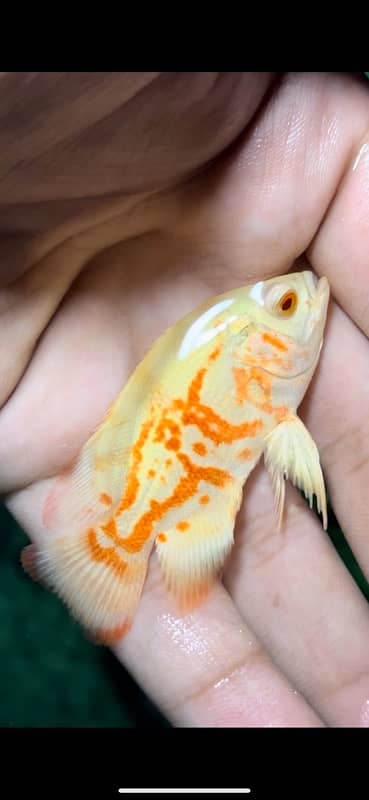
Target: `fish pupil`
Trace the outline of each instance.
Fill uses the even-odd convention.
[[[285,311],[289,310],[291,308],[292,304],[292,299],[293,298],[290,297],[286,298],[282,305],[282,310]]]

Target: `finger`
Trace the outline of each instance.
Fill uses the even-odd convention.
[[[319,229],[350,161],[369,125],[368,90],[358,80],[349,75],[329,73],[288,73],[238,143],[238,147],[200,180],[190,183],[178,198],[176,231],[186,238],[188,246],[200,246],[209,259],[209,275],[219,280],[229,268],[237,270],[240,280],[245,281],[245,276],[253,276],[283,273],[310,244]],[[324,264],[325,269],[330,264],[329,275],[335,270],[335,263],[329,255]],[[167,202],[174,202],[171,195]]]
[[[283,529],[278,533],[270,482],[265,470],[257,469],[245,489],[245,502],[238,521],[235,546],[225,577],[225,583],[241,614],[245,618],[279,667],[329,726],[357,726],[369,724],[367,700],[369,696],[369,607],[336,552],[328,536],[296,490],[288,488]]]
[[[368,191],[369,181],[369,85],[362,88],[362,115],[365,116],[366,126],[359,141],[350,155],[345,174],[336,196],[330,207],[323,224],[309,251],[309,256],[318,271],[328,277],[337,300],[367,336],[369,335],[369,270],[367,257],[369,242],[369,195]]]
[[[332,305],[318,372],[302,409],[311,432],[318,444],[331,502],[338,520],[360,566],[365,575],[369,579],[369,542],[367,534],[369,519],[369,510],[367,500],[367,489],[369,482],[369,423],[366,411],[369,403],[369,344],[365,337],[341,309]]]
[[[320,727],[322,722],[296,690],[284,677],[235,608],[231,599],[220,583],[215,586],[206,602],[198,609],[185,617],[180,616],[164,589],[156,568],[153,564],[133,629],[116,649],[116,654],[132,673],[141,685],[167,716],[176,726],[219,727]]]

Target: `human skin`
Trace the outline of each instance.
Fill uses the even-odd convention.
[[[331,503],[364,575],[369,576],[368,506],[366,496],[369,477],[368,421],[369,379],[369,274],[366,255],[369,245],[369,88],[359,76],[341,73],[1,73],[0,78],[0,297],[1,331],[0,490],[7,505],[34,543],[46,541],[42,507],[54,479],[73,459],[156,336],[206,297],[304,264],[328,278],[333,296],[319,368],[299,413],[318,445]],[[369,726],[369,607],[317,520],[293,487],[287,490],[285,527],[277,533],[270,482],[261,464],[247,483],[236,531],[236,543],[223,577],[200,608],[182,618],[164,589],[154,556],[134,626],[113,651],[175,726]]]

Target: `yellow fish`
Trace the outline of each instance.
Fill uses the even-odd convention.
[[[43,549],[29,544],[21,556],[25,569],[45,582],[65,603],[74,617],[99,641],[110,645],[130,629],[143,589],[149,558],[154,545],[168,590],[174,594],[181,609],[191,609],[203,599],[233,546],[235,521],[247,477],[263,455],[272,480],[279,526],[282,520],[286,477],[303,490],[311,505],[315,493],[325,529],[327,520],[325,489],[317,447],[296,412],[316,368],[321,350],[329,299],[329,282],[306,271],[268,279],[216,296],[173,325],[155,343],[131,376],[99,427],[84,446],[77,461],[61,479],[46,501],[45,516],[54,532]]]

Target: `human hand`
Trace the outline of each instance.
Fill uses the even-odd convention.
[[[0,282],[2,378],[0,424],[0,488],[12,513],[36,543],[48,536],[41,512],[55,477],[71,462],[155,337],[204,298],[238,285],[296,268],[295,259],[306,256],[317,273],[329,277],[333,298],[319,368],[300,413],[318,445],[332,505],[365,575],[369,574],[369,545],[364,542],[368,515],[365,494],[369,469],[365,408],[368,395],[368,315],[369,283],[366,279],[368,151],[369,101],[368,87],[352,76],[329,74],[286,75],[278,78],[257,74],[192,74],[151,75],[4,76],[0,88],[9,117],[0,169],[3,190]],[[278,534],[269,480],[261,466],[248,480],[236,530],[236,543],[223,578],[200,608],[182,618],[165,591],[153,556],[140,606],[130,633],[114,648],[117,656],[175,726],[369,726],[369,679],[367,675],[369,608],[317,520],[294,489],[287,491],[285,528]],[[22,92],[34,100],[18,134],[12,104],[22,100]]]

